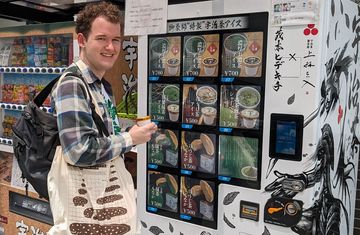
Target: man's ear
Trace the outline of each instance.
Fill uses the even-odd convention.
[[[86,40],[85,36],[81,33],[78,33],[77,35],[77,39],[79,47],[81,48],[85,47]]]

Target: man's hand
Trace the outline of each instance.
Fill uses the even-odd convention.
[[[157,131],[157,127],[155,123],[152,122],[143,126],[139,126],[135,125],[129,130],[129,133],[132,139],[133,143],[133,145],[137,145],[148,142],[151,138],[151,135],[155,133]]]

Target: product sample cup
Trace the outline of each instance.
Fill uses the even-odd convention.
[[[257,110],[251,109],[246,109],[242,110],[240,114],[241,114],[242,119],[244,127],[249,128],[254,128],[259,117],[259,112]]]
[[[207,76],[211,76],[215,73],[218,62],[217,59],[213,58],[209,57],[211,58],[206,58],[203,60],[204,70],[204,71]]]
[[[211,107],[204,107],[201,109],[201,113],[203,114],[204,119],[204,123],[208,125],[212,125],[214,122],[216,116],[217,110],[215,108]]]
[[[171,104],[167,106],[167,110],[169,114],[169,119],[174,122],[176,122],[178,120],[179,116],[179,105],[175,104]]]
[[[256,75],[258,71],[259,66],[260,68],[260,63],[261,61],[259,57],[251,56],[244,59],[245,71],[245,72],[247,76],[256,76]]]
[[[136,118],[136,122],[138,126],[143,126],[147,124],[151,123],[151,117],[149,116],[143,116],[145,117],[140,117]]]
[[[166,64],[167,64],[168,71],[169,75],[172,75],[173,76],[177,74],[179,69],[179,65],[180,65],[179,59],[175,58],[170,58],[172,59],[167,60]]]

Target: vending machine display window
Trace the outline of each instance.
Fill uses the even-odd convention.
[[[183,76],[215,77],[218,76],[219,54],[219,40],[220,36],[217,34],[211,34],[209,35],[193,35],[184,37],[183,56]]]
[[[181,168],[192,171],[197,171],[210,174],[215,174],[216,164],[216,159],[215,155],[216,151],[215,147],[216,145],[216,135],[214,134],[193,132],[183,131],[181,134]]]
[[[153,164],[176,168],[178,167],[178,142],[179,136],[178,131],[174,130],[166,129],[161,129],[159,128],[155,134],[153,134],[151,139],[148,143],[148,163]]]
[[[217,122],[217,103],[218,97],[217,86],[213,85],[187,84],[184,84],[183,89],[183,123],[186,123],[198,125],[204,125],[215,126]]]
[[[223,36],[222,67],[222,76],[245,77],[261,77],[262,73],[261,69],[262,65],[263,57],[262,51],[263,45],[263,32],[246,32],[242,33],[238,33],[224,34]]]
[[[301,115],[279,114],[271,114],[270,139],[269,157],[295,161],[301,161],[302,155],[303,128],[304,117]]]
[[[153,171],[148,171],[148,193],[147,204],[150,210],[162,209],[163,210],[173,212],[178,212],[178,198],[179,196],[178,177],[175,175]]]
[[[258,181],[258,156],[259,142],[257,138],[234,136],[220,135],[219,140],[219,170],[218,174],[222,176],[226,176],[239,179],[253,181]]]
[[[259,129],[260,107],[261,98],[260,87],[258,86],[252,86],[230,85],[221,85],[220,106],[220,126],[227,127],[237,128],[252,129]]]
[[[149,76],[180,76],[180,64],[181,58],[180,59],[181,46],[181,36],[176,36],[172,37],[154,37],[149,39]]]
[[[215,199],[215,185],[213,182],[194,178],[186,177],[181,177],[181,183],[180,192],[181,196],[180,205],[180,212],[184,217],[188,216],[192,217],[199,218],[209,221],[214,221],[216,210],[214,209]]]
[[[154,83],[150,84],[150,88],[149,95],[150,99],[149,108],[151,119],[159,121],[163,121],[176,122],[179,120],[179,115],[180,109],[179,105],[180,93],[179,84],[172,84]]]

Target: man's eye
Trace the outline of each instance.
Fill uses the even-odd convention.
[[[99,37],[98,39],[97,37],[97,40],[102,41],[107,40],[103,37]]]
[[[121,40],[119,39],[114,39],[112,40],[114,44],[120,44],[121,42]]]

